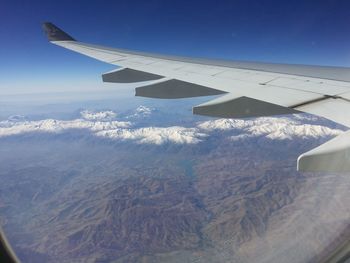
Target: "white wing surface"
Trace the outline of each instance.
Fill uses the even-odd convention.
[[[201,96],[223,95],[206,103],[193,107],[193,113],[208,116],[230,118],[239,118],[278,115],[300,112],[306,112],[327,118],[350,128],[350,68],[298,65],[210,60],[159,55],[104,47],[79,42],[51,23],[45,23],[44,28],[50,42],[57,45],[113,65],[122,67],[102,75],[103,81],[117,83],[133,83],[140,82],[136,91],[136,96],[171,99]],[[298,160],[298,169],[302,171],[350,171],[350,142],[350,133],[343,133],[340,138],[336,138],[317,148],[300,156]]]

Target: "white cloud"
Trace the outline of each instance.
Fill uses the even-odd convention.
[[[98,121],[96,120],[102,121],[106,121],[110,120],[115,119],[117,115],[115,112],[111,111],[103,111],[97,112],[86,110],[82,111],[80,113],[82,117],[83,118],[87,120],[94,121]]]
[[[25,121],[21,122],[17,121],[16,122],[8,121],[4,121],[0,122],[0,137],[2,137],[21,134],[25,133],[38,132],[59,133],[65,130],[74,129],[87,129],[96,132],[102,130],[109,129],[126,128],[131,126],[130,122],[111,121],[107,122],[97,121],[89,121],[82,119],[68,120],[68,121],[49,119],[44,120],[34,121]]]
[[[23,115],[13,115],[9,117],[8,116],[8,121],[15,122],[25,121],[26,119],[27,118]]]

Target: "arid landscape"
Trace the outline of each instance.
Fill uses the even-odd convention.
[[[78,117],[67,120],[52,119],[32,120],[22,116],[14,116],[1,122],[0,136],[0,208],[2,225],[20,258],[25,262],[294,262],[317,261],[317,255],[330,245],[348,224],[349,212],[348,204],[350,197],[346,190],[350,185],[348,175],[304,174],[296,172],[296,158],[301,153],[340,133],[341,129],[324,120],[305,115],[239,120],[182,118],[174,114],[168,116],[160,110],[147,107],[139,107],[118,116],[112,111],[94,112],[82,111]],[[160,126],[164,119],[175,123],[171,126]]]

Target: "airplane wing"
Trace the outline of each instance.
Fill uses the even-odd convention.
[[[51,23],[44,23],[43,27],[50,42],[57,45],[85,55],[104,62],[119,66],[120,68],[102,75],[103,82],[124,83],[138,83],[136,90],[136,96],[171,99],[215,95],[222,95],[210,101],[193,107],[193,113],[207,116],[229,118],[240,118],[266,116],[305,112],[321,116],[346,126],[350,128],[350,68],[266,63],[233,61],[221,61],[160,55],[105,47],[79,42]],[[302,155],[298,158],[298,171],[350,171],[350,132],[347,132]]]

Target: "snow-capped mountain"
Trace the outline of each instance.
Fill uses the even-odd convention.
[[[260,259],[260,251],[267,251],[270,245],[281,246],[281,250],[298,245],[293,239],[300,228],[309,235],[308,241],[300,246],[312,246],[320,244],[318,236],[332,237],[343,225],[329,221],[329,214],[348,216],[344,213],[347,202],[348,176],[335,176],[305,175],[297,173],[295,169],[296,157],[308,149],[316,146],[323,138],[340,134],[342,130],[332,128],[331,124],[317,117],[300,115],[239,120],[227,119],[206,119],[184,114],[175,114],[169,119],[167,114],[160,110],[146,118],[128,118],[130,112],[149,115],[149,110],[142,107],[119,115],[113,111],[82,111],[79,117],[58,117],[12,118],[0,122],[1,185],[3,216],[16,247],[23,257],[32,259],[36,262],[85,262],[95,257],[97,261],[112,261],[119,258],[126,262],[139,262],[144,258],[151,262],[177,262],[185,256],[194,262],[208,257],[207,263],[218,258],[220,262],[231,262],[235,256],[239,262],[244,245],[248,244],[247,254],[252,255],[252,246]],[[307,231],[316,220],[321,223],[326,222],[330,227]],[[260,237],[269,237],[269,244],[259,243]],[[335,198],[332,194],[344,192]],[[161,253],[161,261],[155,253]],[[293,252],[288,258],[296,257]],[[288,245],[280,240],[288,240]]]
[[[136,119],[134,118],[150,117],[150,115],[156,110],[153,108],[151,108],[141,105],[135,109],[132,114],[128,115],[126,118],[131,118]]]
[[[217,131],[228,131],[232,130],[243,133],[233,137],[234,140],[241,139],[248,137],[255,137],[264,136],[270,139],[275,139],[280,140],[297,138],[316,138],[330,136],[336,136],[342,133],[343,131],[339,129],[334,129],[314,123],[304,123],[307,121],[317,121],[317,119],[312,119],[308,116],[304,117],[298,114],[288,117],[264,117],[252,119],[220,119],[203,122],[198,124],[198,127],[203,130],[208,132]]]
[[[165,127],[150,126],[150,124],[146,123],[142,125],[135,119],[131,123],[130,116],[116,120],[117,113],[110,111],[102,111],[96,112],[85,110],[80,113],[83,118],[68,120],[49,119],[30,121],[20,117],[14,117],[0,123],[0,137],[4,137],[29,133],[42,132],[55,134],[69,131],[80,130],[86,130],[93,136],[121,141],[130,140],[139,143],[157,144],[158,145],[165,143],[190,144],[198,143],[218,132],[228,132],[224,135],[234,141],[240,140],[252,137],[265,137],[269,139],[282,140],[297,138],[316,138],[340,135],[343,130],[330,128],[317,123],[317,118],[313,119],[308,116],[296,115],[284,117],[267,117],[251,119],[220,119],[194,123],[192,127],[173,126]],[[139,106],[135,111],[134,116],[149,116],[153,110],[143,106]]]
[[[80,112],[81,116],[86,120],[95,121],[107,121],[115,119],[117,115],[114,111],[101,111],[97,112],[86,110]]]
[[[196,128],[189,128],[177,126],[163,127],[136,127],[135,123],[129,121],[119,120],[110,120],[116,118],[117,114],[111,111],[93,112],[85,110],[81,112],[82,118],[71,120],[64,120],[48,119],[33,121],[21,120],[11,121],[9,120],[0,122],[0,138],[24,134],[41,132],[55,134],[66,132],[74,132],[74,130],[86,130],[90,134],[99,138],[124,141],[129,140],[139,143],[154,144],[160,145],[165,143],[192,144],[200,142],[206,135]],[[140,114],[150,114],[150,109],[141,106],[135,110]]]
[[[188,128],[176,126],[172,127],[149,127],[134,129],[123,129],[103,130],[96,133],[97,136],[99,136],[117,140],[133,140],[139,143],[155,144],[159,145],[170,142],[178,144],[194,144],[199,142],[208,135],[201,133],[197,128]]]

